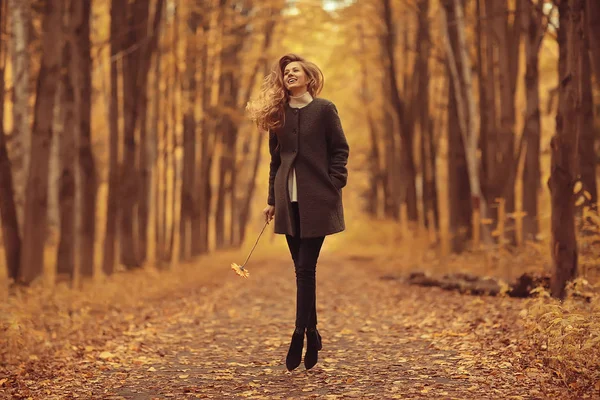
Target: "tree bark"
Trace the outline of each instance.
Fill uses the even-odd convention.
[[[592,59],[592,65],[594,73],[596,77],[596,82],[598,90],[600,90],[600,3],[596,0],[587,0],[587,10],[588,34],[590,45],[590,55]]]
[[[139,138],[140,142],[139,151],[139,169],[140,173],[139,180],[138,219],[138,235],[140,263],[146,262],[148,252],[149,215],[151,184],[151,160],[152,146],[149,142],[147,135],[148,95],[147,97],[148,87],[149,73],[151,66],[152,58],[156,51],[160,34],[160,29],[164,7],[164,0],[157,0],[153,16],[152,30],[146,34],[149,37],[143,39],[146,43],[141,47],[140,66],[138,74],[138,98],[137,103],[139,123]]]
[[[418,82],[419,126],[421,139],[420,143],[422,174],[422,197],[424,220],[425,226],[429,227],[429,214],[433,216],[434,228],[437,228],[437,218],[438,214],[437,205],[437,199],[435,158],[431,125],[429,91],[429,83],[430,79],[429,70],[429,64],[430,42],[428,14],[429,10],[429,0],[420,0],[418,4],[419,11],[418,16],[419,23],[418,28],[417,51],[417,60],[414,73],[417,75]]]
[[[72,282],[75,270],[75,193],[76,189],[75,174],[75,167],[77,160],[77,143],[76,134],[79,123],[79,113],[76,108],[76,92],[79,88],[77,79],[79,66],[73,53],[76,49],[73,43],[77,40],[74,27],[81,23],[77,10],[79,0],[72,0],[65,5],[68,22],[65,25],[65,39],[63,47],[63,64],[61,76],[62,92],[61,117],[63,121],[62,127],[63,131],[57,138],[59,142],[59,160],[60,164],[59,183],[59,191],[58,195],[60,219],[60,236],[56,264],[57,280],[66,280]]]
[[[525,36],[525,46],[526,68],[525,78],[526,106],[525,121],[522,134],[526,139],[526,145],[525,164],[522,178],[523,182],[522,193],[523,210],[526,214],[523,220],[523,234],[525,239],[535,240],[538,233],[538,198],[541,187],[540,158],[541,125],[540,114],[539,77],[539,51],[545,30],[542,26],[543,9],[541,3],[537,5],[531,5],[523,21]]]
[[[561,76],[559,91],[559,106],[556,118],[556,132],[551,141],[551,173],[548,183],[551,194],[551,252],[553,263],[553,273],[551,279],[551,290],[552,296],[561,299],[565,297],[566,283],[575,277],[577,272],[578,253],[574,214],[575,210],[573,190],[576,179],[578,130],[577,123],[580,111],[581,101],[578,91],[578,81],[580,72],[581,52],[581,45],[584,23],[584,0],[569,0],[568,4],[561,3],[559,11],[563,13],[561,20],[569,23],[560,27],[570,30],[559,36],[559,40],[567,38],[567,43],[561,43],[561,55],[567,55],[564,63],[566,75]]]
[[[393,12],[390,0],[382,0],[384,25],[385,25],[384,46],[386,57],[386,69],[390,81],[391,101],[400,129],[400,134],[402,141],[401,152],[402,156],[401,163],[403,167],[402,174],[405,184],[404,184],[406,192],[405,197],[407,208],[408,220],[413,221],[418,221],[418,214],[416,192],[416,171],[413,153],[413,133],[408,122],[409,116],[406,110],[406,106],[399,92],[398,87],[397,69],[394,40],[395,27],[392,19]]]
[[[74,27],[76,42],[77,64],[79,68],[79,95],[78,99],[79,111],[79,167],[80,181],[82,189],[80,199],[81,224],[79,236],[80,240],[79,266],[82,277],[93,277],[95,252],[96,209],[97,187],[97,172],[92,148],[91,127],[92,92],[92,83],[91,79],[92,67],[90,34],[91,0],[81,0],[75,2],[76,25]]]
[[[579,162],[579,173],[583,189],[589,196],[584,196],[585,200],[583,205],[591,207],[595,209],[597,206],[598,197],[596,175],[597,158],[595,148],[596,142],[598,138],[594,123],[594,101],[592,89],[592,75],[590,53],[590,38],[588,29],[583,29],[581,41],[581,53],[579,81],[579,87],[581,99],[581,107],[579,119],[579,138],[578,142]]]
[[[16,209],[11,161],[8,156],[7,146],[3,123],[4,119],[5,79],[5,55],[7,51],[5,47],[6,42],[1,40],[0,45],[0,212],[5,259],[8,270],[8,276],[15,281],[19,280],[21,275],[20,268],[21,239],[19,233],[19,226]],[[6,27],[5,25],[7,8],[6,0],[0,0],[0,31],[5,33]]]
[[[211,124],[211,87],[212,83],[208,78],[211,70],[209,66],[210,59],[209,50],[211,43],[209,39],[211,10],[205,6],[202,10],[202,31],[201,39],[202,47],[200,51],[200,74],[199,78],[200,86],[199,94],[202,112],[202,119],[200,125],[199,139],[200,143],[195,175],[194,190],[196,194],[193,212],[191,219],[191,249],[193,257],[208,251],[208,224],[210,212],[211,184],[210,167],[212,163],[211,136],[210,128]]]
[[[119,111],[120,107],[119,100],[119,87],[118,83],[119,71],[118,66],[120,63],[116,58],[121,50],[121,30],[123,26],[122,16],[124,12],[122,8],[122,2],[118,0],[112,0],[110,12],[111,16],[110,29],[110,52],[111,56],[110,71],[109,134],[109,173],[106,225],[103,254],[103,271],[106,275],[110,275],[114,272],[115,260],[115,248],[117,236],[117,226],[119,207],[118,197],[119,193],[120,172],[119,161]]]
[[[189,225],[190,225],[194,204],[194,191],[196,152],[196,127],[195,104],[197,86],[195,74],[196,72],[196,39],[199,15],[194,6],[190,8],[187,23],[187,40],[186,38],[187,53],[185,77],[185,111],[183,123],[183,163],[181,193],[180,216],[180,259],[185,260],[191,256],[190,245]]]
[[[30,91],[30,70],[28,49],[29,41],[29,32],[31,21],[31,6],[29,0],[9,0],[8,5],[11,15],[13,36],[12,45],[13,97],[13,128],[12,139],[14,144],[12,154],[13,170],[15,181],[15,200],[17,207],[18,220],[23,222],[23,210],[25,185],[29,161],[29,155],[31,144],[30,111],[29,103]]]
[[[62,41],[61,26],[61,0],[44,0],[42,4],[43,16],[42,27],[44,34],[42,38],[42,54],[41,65],[37,83],[37,93],[34,111],[34,120],[32,132],[32,141],[29,170],[26,191],[23,234],[23,246],[27,251],[21,253],[21,274],[20,278],[25,284],[29,284],[36,278],[43,273],[45,241],[47,232],[47,211],[49,155],[53,134],[52,122],[57,84],[60,78],[61,45]]]

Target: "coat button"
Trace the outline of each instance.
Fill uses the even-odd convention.
[[[297,114],[298,112],[298,110],[296,109],[294,109],[294,114]]]
[[[297,129],[294,128],[293,130],[293,134],[296,134],[297,133]]]

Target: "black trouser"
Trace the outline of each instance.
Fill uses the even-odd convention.
[[[306,328],[313,328],[317,325],[316,302],[316,266],[319,254],[325,237],[305,238],[300,239],[300,231],[299,210],[297,201],[292,203],[295,235],[286,235],[288,245],[294,263],[295,269],[297,289],[296,314],[296,327],[301,329]]]

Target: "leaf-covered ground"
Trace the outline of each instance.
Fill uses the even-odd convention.
[[[250,263],[250,279],[239,278],[226,266],[204,286],[167,294],[130,308],[116,308],[97,313],[84,332],[73,333],[70,338],[57,338],[49,351],[20,365],[4,367],[7,376],[0,376],[0,394],[8,398],[57,399],[145,399],[188,398],[225,399],[248,398],[280,399],[301,398],[338,399],[344,398],[373,399],[543,399],[593,398],[591,392],[574,395],[556,375],[544,368],[518,324],[523,303],[516,299],[466,296],[441,290],[408,286],[365,261],[340,260],[326,254],[321,260],[317,270],[319,328],[323,338],[320,360],[314,369],[305,372],[303,365],[291,373],[286,371],[284,361],[293,328],[295,293],[293,268],[285,257],[260,265]]]

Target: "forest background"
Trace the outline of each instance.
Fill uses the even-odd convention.
[[[40,309],[51,297],[60,311],[96,296],[108,303],[134,295],[118,288],[135,278],[156,292],[216,268],[229,268],[229,259],[243,260],[264,225],[260,211],[266,204],[268,164],[266,133],[256,130],[243,111],[278,56],[293,51],[320,65],[326,78],[322,96],[336,103],[350,146],[349,183],[344,192],[347,231],[327,239],[324,253],[337,253],[395,273],[422,272],[434,276],[458,272],[493,278],[507,288],[524,273],[533,279],[536,299],[524,306],[536,340],[553,340],[557,370],[593,369],[600,341],[598,288],[600,265],[597,201],[597,169],[600,159],[600,3],[594,0],[361,0],[357,1],[263,0],[135,0],[1,0],[0,202],[3,244],[0,273],[4,331],[3,357],[17,357],[14,344],[33,352],[44,333],[38,329]],[[288,250],[268,229],[249,265]]]

